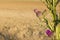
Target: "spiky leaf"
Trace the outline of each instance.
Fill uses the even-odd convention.
[[[60,22],[56,27],[56,39],[59,40],[60,40]]]

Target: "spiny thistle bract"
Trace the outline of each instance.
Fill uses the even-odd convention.
[[[53,19],[52,17],[53,21],[52,20],[50,24],[50,22],[48,22],[48,21],[43,15],[43,18],[45,22],[46,23],[48,28],[50,29],[48,30],[49,29],[46,30],[46,34],[49,36],[51,36],[52,33],[55,33],[56,34],[55,37],[56,35],[55,40],[60,40],[60,35],[59,37],[60,33],[60,30],[59,32],[60,28],[59,25],[60,27],[60,18],[59,20],[60,16],[58,16],[56,11],[56,7],[60,0],[45,0],[46,5],[49,10],[51,15],[52,15]],[[34,13],[35,12],[37,17],[40,19],[41,15],[42,14],[44,14],[42,12],[36,9],[34,9]],[[53,23],[55,25],[51,26],[51,23]],[[53,27],[54,28],[50,28],[52,27]]]

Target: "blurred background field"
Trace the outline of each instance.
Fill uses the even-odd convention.
[[[52,40],[53,35],[52,37],[48,37],[45,33],[46,29],[47,29],[46,24],[40,21],[39,20],[36,16],[33,10],[36,8],[42,12],[42,11],[46,9],[47,10],[47,14],[45,14],[49,17],[51,16],[48,16],[48,12],[49,13],[47,8],[45,4],[42,2],[29,2],[25,1],[27,2],[1,2],[0,5],[0,40]],[[58,4],[56,10],[57,8],[57,13],[60,13],[60,3]]]

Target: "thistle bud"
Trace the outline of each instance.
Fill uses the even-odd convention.
[[[50,38],[53,32],[52,31],[48,29],[47,31],[46,29],[46,33]]]
[[[37,9],[34,9],[34,12],[37,14],[35,15],[39,17],[41,13],[42,12]]]

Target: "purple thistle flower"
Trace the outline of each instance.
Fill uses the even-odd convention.
[[[39,9],[34,9],[34,12],[37,14],[35,15],[39,17],[41,15],[41,11],[37,10]]]
[[[46,34],[50,37],[51,36],[53,32],[52,31],[48,29],[47,31],[46,29]]]

